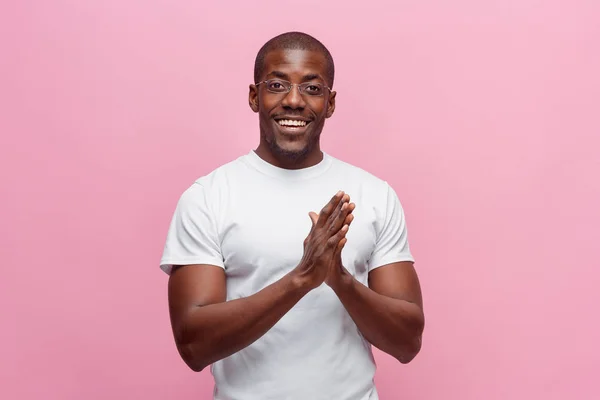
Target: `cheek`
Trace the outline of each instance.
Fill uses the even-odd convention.
[[[322,101],[317,100],[307,104],[307,106],[311,111],[314,115],[320,118],[325,116],[327,110],[326,103]]]
[[[271,109],[267,108],[268,105],[267,104],[263,104],[259,111],[260,119],[263,124],[266,124],[270,122],[271,120]]]
[[[272,98],[272,96],[261,96],[259,100],[259,108],[261,112],[262,113],[268,116],[273,110],[275,108],[278,106],[279,102],[277,99]]]

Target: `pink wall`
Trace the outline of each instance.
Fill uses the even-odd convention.
[[[282,1],[238,2],[100,0],[96,1],[22,1],[2,2],[0,9],[0,191],[1,313],[0,348],[0,399],[209,399],[212,389],[211,375],[187,370],[174,348],[168,319],[165,275],[157,268],[167,228],[177,197],[195,178],[257,145],[257,119],[247,106],[247,86],[252,78],[253,56],[265,40],[282,31],[298,29],[317,35],[329,46],[337,62],[337,112],[326,127],[323,148],[392,182],[405,206],[425,298],[427,325],[422,354],[406,367],[377,352],[381,399],[517,400],[524,399],[598,399],[600,321],[598,314],[600,195],[600,6],[597,1],[477,0],[368,2],[369,7],[343,1],[307,1],[284,6]]]

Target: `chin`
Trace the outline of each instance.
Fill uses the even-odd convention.
[[[310,151],[312,147],[310,144],[304,142],[300,143],[280,143],[279,144],[277,140],[270,143],[270,147],[273,153],[283,157],[287,159],[294,160],[298,160],[304,158]]]

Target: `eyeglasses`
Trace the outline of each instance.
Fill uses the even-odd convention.
[[[325,89],[332,90],[328,86],[315,82],[307,82],[299,84],[294,84],[288,81],[283,80],[279,79],[271,79],[260,82],[256,84],[257,86],[261,84],[266,84],[266,88],[269,92],[278,94],[282,94],[289,93],[293,86],[297,86],[300,94],[305,94],[309,96],[323,96]]]

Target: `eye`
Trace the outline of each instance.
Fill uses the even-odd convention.
[[[307,94],[314,95],[320,95],[322,92],[322,88],[320,84],[310,83],[305,85],[304,90]]]
[[[271,80],[267,82],[267,89],[274,92],[284,92],[288,89],[287,88],[286,84],[282,81],[278,80]]]

